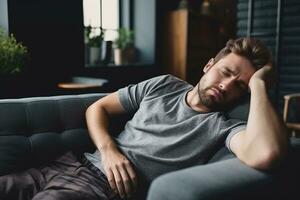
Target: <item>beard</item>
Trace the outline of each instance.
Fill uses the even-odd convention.
[[[208,94],[207,95],[208,90],[212,89],[214,87],[209,87],[204,89],[200,89],[200,85],[198,82],[198,91],[197,89],[199,99],[201,104],[213,111],[219,110],[223,110],[226,109],[226,106],[224,102],[217,102],[214,97]]]

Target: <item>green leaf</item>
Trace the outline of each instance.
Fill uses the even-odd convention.
[[[118,32],[118,37],[115,39],[114,44],[114,48],[118,48],[123,49],[123,50],[127,48],[135,46],[134,45],[134,31],[126,28],[120,28],[116,31]]]
[[[15,37],[12,34],[8,36],[5,34],[4,30],[0,28],[0,74],[11,74],[15,73],[20,72],[23,66],[28,55],[28,51],[27,48],[20,43],[16,41]]]

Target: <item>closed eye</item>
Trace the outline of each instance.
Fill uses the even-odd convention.
[[[225,70],[221,70],[221,73],[226,77],[230,77],[231,76],[231,72],[229,70],[223,69]]]

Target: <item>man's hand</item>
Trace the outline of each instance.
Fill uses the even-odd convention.
[[[137,177],[129,160],[122,154],[120,152],[117,148],[115,144],[113,144],[109,146],[111,147],[101,149],[101,151],[102,163],[108,179],[108,181],[112,189],[117,193],[118,193],[121,198],[130,198],[135,191],[137,187]]]
[[[268,87],[269,87],[274,84],[274,79],[275,75],[274,74],[274,70],[271,63],[269,63],[260,69],[255,72],[252,76],[249,82],[249,85],[250,89],[252,88],[255,83],[263,81],[266,85]]]

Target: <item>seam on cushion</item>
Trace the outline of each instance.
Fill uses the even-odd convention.
[[[79,103],[82,108],[83,108],[84,112],[83,115],[84,113],[84,124],[86,128],[85,114],[86,108],[87,110],[88,100],[89,100],[93,98],[94,97],[82,97],[79,99],[80,98],[65,99],[61,99],[59,100],[60,104],[60,107],[58,108],[61,108],[61,102],[65,102],[67,101],[72,102],[70,101],[77,103]],[[61,123],[61,125],[63,121],[62,120],[61,109],[59,109]],[[61,131],[62,132],[68,130],[72,130],[70,129],[66,129],[66,127],[65,125]],[[98,98],[94,101],[96,101],[100,98],[98,97],[96,97]]]
[[[33,153],[33,143],[31,137],[28,137],[28,138],[30,145],[30,152]]]
[[[63,124],[61,112],[61,100],[63,99],[58,99],[56,100],[55,101],[55,106],[57,110],[57,112],[59,116],[58,115],[59,119],[59,123],[58,132],[60,132],[61,135],[62,133],[65,129],[65,126]]]
[[[66,132],[66,126],[63,124],[61,108],[62,106],[62,102],[69,101],[69,100],[71,101],[75,101],[73,100],[77,98],[75,98],[71,97],[73,98],[62,99],[58,99],[56,102],[58,110],[59,118],[60,128],[59,133],[60,131],[60,138],[65,130]]]
[[[30,138],[32,134],[32,130],[29,125],[29,113],[28,108],[29,110],[28,106],[29,108],[28,104],[29,105],[28,103],[23,103],[23,104],[25,108],[26,117],[27,131],[28,131],[30,132],[30,136],[28,137],[30,145],[30,150],[31,154],[33,150],[33,145],[31,140]]]
[[[86,105],[88,105],[87,100],[87,98],[82,101],[80,101],[83,111],[83,127],[81,128],[87,128],[86,117],[86,111],[88,106]]]

